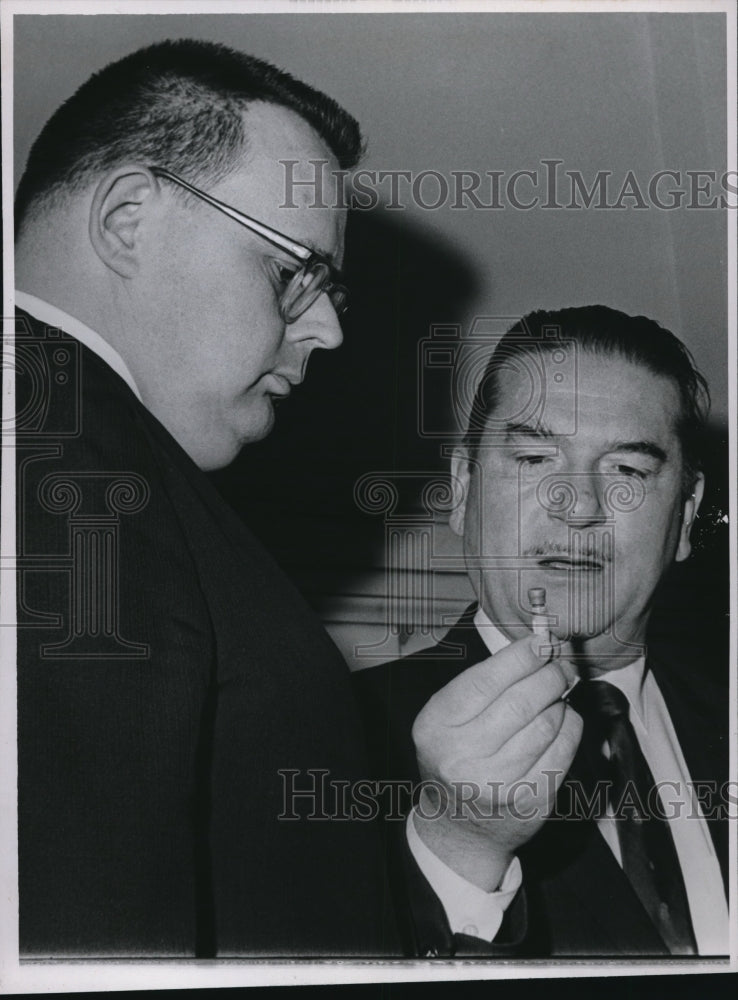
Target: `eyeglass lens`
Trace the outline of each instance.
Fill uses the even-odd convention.
[[[345,309],[347,297],[346,291],[340,286],[330,285],[330,267],[317,260],[307,268],[303,268],[296,272],[283,294],[280,305],[286,322],[293,322],[311,306],[322,292],[326,291],[337,314],[340,315]]]

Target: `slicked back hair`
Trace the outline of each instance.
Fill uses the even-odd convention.
[[[686,346],[671,332],[647,317],[635,316],[601,305],[593,305],[550,311],[539,310],[526,315],[503,335],[490,358],[475,393],[467,429],[462,440],[471,458],[475,458],[487,424],[499,400],[501,371],[509,366],[510,359],[527,353],[537,355],[542,351],[552,352],[561,348],[563,341],[575,342],[576,348],[601,356],[620,357],[672,381],[679,393],[680,407],[676,429],[681,445],[683,463],[682,492],[684,499],[692,492],[696,476],[702,466],[705,426],[710,404],[709,388]]]
[[[261,101],[285,107],[300,115],[316,132],[344,170],[354,166],[363,152],[359,124],[331,98],[264,61],[215,43],[185,39],[158,43],[132,53],[92,75],[49,119],[32,147],[16,196],[15,209],[16,234],[26,220],[43,208],[62,203],[65,197],[82,190],[107,170],[128,161],[162,166],[196,183],[217,183],[233,169],[248,140],[241,115],[251,102]]]

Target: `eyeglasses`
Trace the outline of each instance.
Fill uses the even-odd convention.
[[[289,278],[279,298],[279,310],[284,321],[289,324],[295,321],[310,308],[321,294],[327,294],[337,315],[341,315],[347,308],[348,290],[335,279],[340,278],[340,274],[326,257],[198,189],[165,168],[150,166],[150,170],[155,175],[176,184],[300,261],[301,265]]]

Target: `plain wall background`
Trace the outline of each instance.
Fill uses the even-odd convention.
[[[630,168],[645,183],[657,170],[725,169],[725,18],[719,14],[343,14],[158,16],[20,16],[15,18],[15,169],[19,178],[30,144],[51,111],[94,70],[140,46],[167,37],[195,36],[223,42],[266,58],[332,95],[359,119],[368,138],[368,168],[448,171],[537,169],[542,158],[559,158],[591,179],[600,168],[613,171],[615,192]],[[458,315],[437,317],[467,326],[475,315],[516,316],[534,308],[602,302],[627,312],[648,314],[676,332],[690,346],[713,387],[715,416],[726,415],[726,234],[724,213],[710,210],[517,211],[509,207],[500,212],[409,209],[409,220],[431,239],[441,239],[463,256],[479,284]]]
[[[411,206],[405,211],[355,212],[349,224],[347,268],[354,294],[342,351],[313,357],[309,381],[284,408],[272,438],[249,449],[218,481],[340,635],[345,649],[370,627],[381,632],[386,615],[386,541],[381,519],[357,512],[353,484],[365,472],[431,472],[445,468],[440,441],[418,435],[418,345],[433,324],[456,324],[467,332],[476,316],[517,317],[530,310],[598,302],[657,319],[684,339],[711,384],[717,440],[727,419],[727,213],[715,210],[574,210],[428,211]],[[614,195],[631,169],[645,189],[652,174],[664,169],[724,171],[726,159],[725,16],[720,14],[548,13],[359,14],[350,13],[132,16],[19,16],[15,18],[15,167],[17,184],[30,144],[48,116],[92,71],[143,45],[169,37],[191,36],[219,41],[263,57],[331,94],[360,120],[368,141],[368,169],[505,171],[540,169],[541,159],[560,159],[591,182],[598,170],[612,170]],[[463,571],[439,579],[436,620],[453,615],[469,596]],[[439,545],[445,554],[458,550],[440,522]],[[449,402],[438,385],[431,402],[440,415]],[[417,509],[417,496],[407,483],[407,508]]]

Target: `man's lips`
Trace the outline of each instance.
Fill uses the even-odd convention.
[[[269,386],[267,390],[271,396],[286,397],[291,391],[292,387],[300,384],[301,379],[298,377],[294,377],[274,372],[270,372],[267,377],[269,381]]]
[[[603,562],[593,557],[577,558],[570,557],[559,554],[552,554],[538,559],[538,565],[545,569],[566,572],[596,572],[603,570]]]

